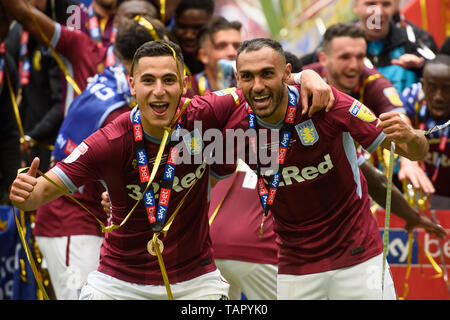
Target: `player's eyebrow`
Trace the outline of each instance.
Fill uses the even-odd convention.
[[[272,72],[276,70],[276,68],[272,66],[268,66],[261,69],[255,70],[245,70],[247,69],[241,70],[238,72],[241,74],[254,74],[263,73],[268,71],[272,71]]]

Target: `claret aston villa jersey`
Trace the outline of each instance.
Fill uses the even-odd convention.
[[[370,211],[370,203],[365,179],[358,167],[355,146],[355,140],[368,151],[372,153],[386,137],[381,129],[376,127],[377,119],[371,111],[358,101],[334,89],[335,102],[331,112],[320,111],[310,118],[297,110],[291,135],[275,199],[271,209],[274,216],[274,228],[280,249],[279,258],[279,273],[300,275],[326,271],[353,265],[366,260],[382,252],[382,243],[376,222]],[[248,108],[240,108],[241,117],[235,117],[226,125],[230,128],[248,128]],[[279,130],[284,120],[275,125],[269,124],[257,118],[257,129]],[[272,143],[269,137],[270,145],[259,145],[278,153],[279,143]],[[288,87],[296,96],[299,104],[298,87]],[[266,187],[272,181],[266,176]]]
[[[216,269],[213,259],[209,234],[208,216],[209,166],[204,163],[197,163],[194,158],[203,149],[196,146],[202,145],[201,139],[197,141],[198,136],[194,127],[195,120],[200,120],[204,131],[210,128],[222,128],[235,110],[238,103],[245,103],[243,95],[223,95],[211,94],[205,97],[193,98],[182,117],[181,128],[190,133],[187,139],[183,136],[182,140],[192,141],[189,150],[191,162],[178,164],[175,171],[166,222],[186,193],[192,187],[165,237],[159,236],[165,246],[162,254],[170,283],[188,280]],[[64,161],[60,162],[52,169],[72,192],[89,181],[103,181],[108,189],[112,205],[112,223],[119,225],[143,193],[138,172],[132,120],[136,113],[136,108],[119,117],[111,123],[94,133],[76,148]],[[118,229],[107,233],[101,249],[99,271],[119,279],[135,283],[163,285],[163,280],[157,258],[147,252],[147,242],[152,239],[153,235],[144,204],[140,203],[128,221]],[[161,140],[144,132],[145,147],[150,171],[154,162]],[[160,183],[168,157],[168,147],[166,147],[159,167],[152,185],[156,201],[158,201],[161,187]]]

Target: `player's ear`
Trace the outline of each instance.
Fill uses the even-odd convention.
[[[200,61],[201,62],[205,65],[209,64],[208,63],[208,56],[206,50],[202,48],[199,48],[198,53],[198,58]]]
[[[188,85],[189,81],[190,81],[188,76],[184,76],[183,79],[182,83],[183,85],[183,95],[186,95],[188,87]]]
[[[130,76],[129,75],[128,80],[130,91],[130,92],[134,97],[136,94],[134,83],[134,77]]]
[[[319,63],[323,66],[325,66],[327,61],[327,57],[325,53],[323,51],[319,51],[317,55]]]
[[[284,77],[285,81],[290,78],[292,67],[293,66],[289,63],[287,63],[285,68]]]

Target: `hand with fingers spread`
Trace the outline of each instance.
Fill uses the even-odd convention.
[[[22,173],[18,174],[11,187],[10,194],[10,199],[13,204],[14,205],[20,208],[22,204],[26,202],[29,198],[35,187],[37,183],[37,179],[36,177],[38,166],[39,168],[40,159],[36,157],[33,161],[29,169],[26,173]]]
[[[398,177],[400,181],[406,180],[410,182],[415,189],[422,189],[426,193],[431,194],[435,193],[435,189],[432,182],[430,180],[427,175],[424,171],[416,161],[412,161],[406,158],[402,157],[400,161],[400,168],[398,173]]]
[[[301,75],[301,93],[302,111],[302,115],[307,113],[311,117],[315,113],[325,108],[326,112],[330,111],[334,103],[335,99],[331,89],[329,85],[323,80],[319,74],[311,70],[304,70]],[[312,101],[311,105],[309,104],[310,96]]]
[[[417,55],[411,54],[405,54],[401,56],[400,55],[399,59],[394,59],[390,61],[394,65],[398,65],[406,69],[419,69],[423,67],[425,60],[424,58],[416,56]]]

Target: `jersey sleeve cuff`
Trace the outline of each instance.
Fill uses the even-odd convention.
[[[51,169],[51,170],[53,173],[57,175],[59,179],[63,182],[70,192],[71,193],[73,193],[77,191],[78,189],[75,185],[70,179],[59,167],[56,166]]]
[[[379,147],[386,137],[387,136],[383,133],[385,132],[381,132],[378,136],[372,143],[372,144],[368,146],[365,150],[370,153],[374,152]]]
[[[58,23],[56,23],[54,24],[55,28],[53,35],[50,42],[54,49],[56,47],[59,41],[61,34],[61,25]]]

